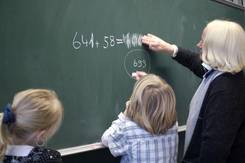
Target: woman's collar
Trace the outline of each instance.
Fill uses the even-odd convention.
[[[208,71],[212,70],[212,67],[211,67],[207,64],[203,62],[202,65],[202,66],[208,70]]]

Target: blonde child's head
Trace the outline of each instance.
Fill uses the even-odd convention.
[[[162,134],[174,125],[176,121],[176,108],[175,110],[176,102],[175,95],[173,90],[169,84],[158,76],[150,74],[143,77],[135,83],[134,89],[129,102],[126,109],[126,116],[135,122],[140,126],[149,132],[157,135]]]
[[[54,91],[43,89],[31,89],[23,91],[16,94],[11,105],[6,106],[3,115],[3,120],[1,126],[1,141],[2,146],[9,144],[19,145],[23,144],[27,145],[36,146],[42,144],[48,140],[56,132],[60,125],[63,117],[63,109],[62,105]]]

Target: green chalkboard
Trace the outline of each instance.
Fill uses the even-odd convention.
[[[130,75],[134,70],[142,70],[160,75],[164,78],[173,86],[177,99],[177,107],[179,124],[184,126],[187,115],[189,102],[200,80],[186,69],[177,64],[171,58],[149,52],[142,47],[140,39],[143,34],[150,32],[177,44],[194,50],[203,28],[208,21],[217,18],[228,18],[244,24],[244,12],[207,0],[122,0],[4,0],[0,0],[0,68],[1,72],[0,79],[0,106],[2,107],[11,100],[16,91],[31,88],[47,88],[55,90],[64,104],[65,114],[63,123],[59,131],[50,142],[51,147],[59,149],[98,142],[103,132],[124,108],[125,102],[130,96],[134,82]]]

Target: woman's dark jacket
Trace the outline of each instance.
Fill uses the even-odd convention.
[[[189,146],[183,159],[183,163],[245,163],[245,76],[243,71],[235,74],[225,73],[219,76],[213,80],[208,89],[204,99],[193,135]],[[202,62],[199,55],[184,49],[179,48],[177,55],[174,59],[195,73],[198,77],[202,77],[206,71],[204,67],[201,64]]]

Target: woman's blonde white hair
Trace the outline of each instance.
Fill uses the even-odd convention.
[[[126,109],[126,116],[128,117],[150,133],[158,135],[164,133],[176,123],[176,108],[175,110],[176,102],[175,95],[173,90],[169,84],[158,76],[150,74],[143,77],[135,83],[134,89],[129,102]]]
[[[1,122],[1,135],[2,143],[1,141],[2,146],[9,144],[26,144],[35,146],[41,141],[31,136],[33,133],[38,132],[45,131],[45,138],[46,140],[53,136],[54,133],[56,132],[60,125],[63,117],[63,109],[62,105],[54,91],[43,89],[30,89],[28,90],[22,91],[16,94],[14,98],[12,103],[11,110],[15,116],[15,122],[9,124],[5,124]]]
[[[213,68],[221,71],[233,73],[236,73],[240,71],[245,68],[245,33],[242,27],[238,24],[234,22],[223,20],[214,20],[207,24],[207,25],[204,30],[203,46],[202,53],[202,57],[201,55],[202,60]]]

